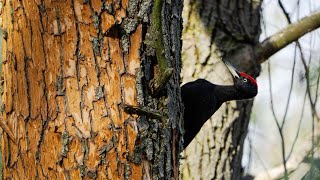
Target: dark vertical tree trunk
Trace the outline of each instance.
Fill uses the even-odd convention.
[[[179,81],[181,41],[181,17],[182,3],[177,0],[165,1],[160,8],[162,24],[164,54],[168,65],[174,69],[172,76],[158,96],[151,96],[148,85],[157,75],[155,48],[148,41],[148,32],[152,34],[151,25],[154,21],[151,17],[154,2],[150,0],[104,0],[98,1],[82,0],[52,1],[4,0],[2,12],[3,28],[5,34],[2,53],[3,65],[2,76],[4,80],[2,100],[3,108],[2,116],[14,135],[13,140],[6,135],[2,136],[2,170],[4,179],[95,179],[141,179],[178,178],[181,125],[183,111],[181,105]],[[147,113],[129,113],[125,107],[144,109]],[[156,118],[150,112],[161,113],[161,118]]]
[[[238,69],[256,77],[260,71],[260,66],[254,63],[253,59],[251,58],[252,48],[258,41],[260,33],[260,1],[240,1],[236,0],[226,1],[202,0],[186,0],[183,14],[184,20],[183,43],[182,61],[183,59],[183,68],[182,72],[183,82],[187,82],[199,78],[204,78],[218,84],[232,84],[231,77],[221,61],[220,57],[234,64]],[[247,101],[231,102],[225,103],[205,125],[197,137],[189,146],[186,150],[183,155],[186,159],[181,163],[181,175],[182,179],[199,178],[206,179],[210,178],[217,179],[239,179],[242,174],[241,162],[244,140],[246,136],[253,100],[245,100]],[[241,58],[233,58],[235,53],[243,51]]]

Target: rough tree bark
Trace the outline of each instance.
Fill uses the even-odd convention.
[[[141,179],[178,178],[179,157],[182,141],[180,141],[182,113],[179,82],[180,65],[181,33],[181,15],[182,5],[179,0],[165,1],[158,10],[163,38],[163,51],[168,66],[174,69],[170,79],[158,96],[152,96],[147,85],[162,74],[157,72],[156,49],[152,44],[152,33],[151,24],[155,22],[151,17],[154,2],[150,0],[103,0],[99,1],[81,0],[55,1],[3,0],[2,16],[4,36],[2,56],[3,62],[2,75],[3,79],[2,114],[5,123],[13,133],[13,140],[5,132],[2,137],[3,177],[7,179],[78,179],[82,178],[117,179]]]
[[[184,20],[183,43],[182,58],[183,64],[182,77],[184,83],[199,78],[204,78],[218,84],[232,84],[231,77],[221,61],[220,56],[231,62],[240,70],[252,75],[256,77],[260,71],[260,65],[253,62],[251,58],[245,58],[252,50],[255,44],[258,43],[260,32],[260,1],[240,1],[236,0],[226,1],[202,0],[186,0],[183,15]],[[239,179],[241,176],[241,164],[243,145],[247,132],[251,109],[253,102],[252,100],[225,103],[205,125],[197,137],[189,146],[183,154],[184,159],[181,164],[181,179]],[[241,48],[243,57],[240,59],[229,58]]]

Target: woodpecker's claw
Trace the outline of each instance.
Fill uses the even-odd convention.
[[[240,72],[235,69],[229,62],[225,61],[223,61],[229,70],[231,74],[232,74],[234,78],[240,78]]]

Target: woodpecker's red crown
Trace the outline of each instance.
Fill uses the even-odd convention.
[[[251,83],[257,86],[258,86],[256,80],[254,78],[247,74],[243,72],[238,73],[241,75],[239,76],[241,76],[248,79]]]
[[[225,61],[222,62],[224,62],[226,66],[229,70],[233,77],[234,78],[240,79],[240,77],[244,77],[243,78],[248,80],[254,85],[257,87],[258,87],[257,83],[255,79],[249,75],[243,72],[240,72],[233,67],[229,62]]]

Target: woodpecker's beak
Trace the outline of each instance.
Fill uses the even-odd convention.
[[[240,72],[235,69],[229,62],[225,61],[223,61],[227,67],[234,78],[240,78]]]

